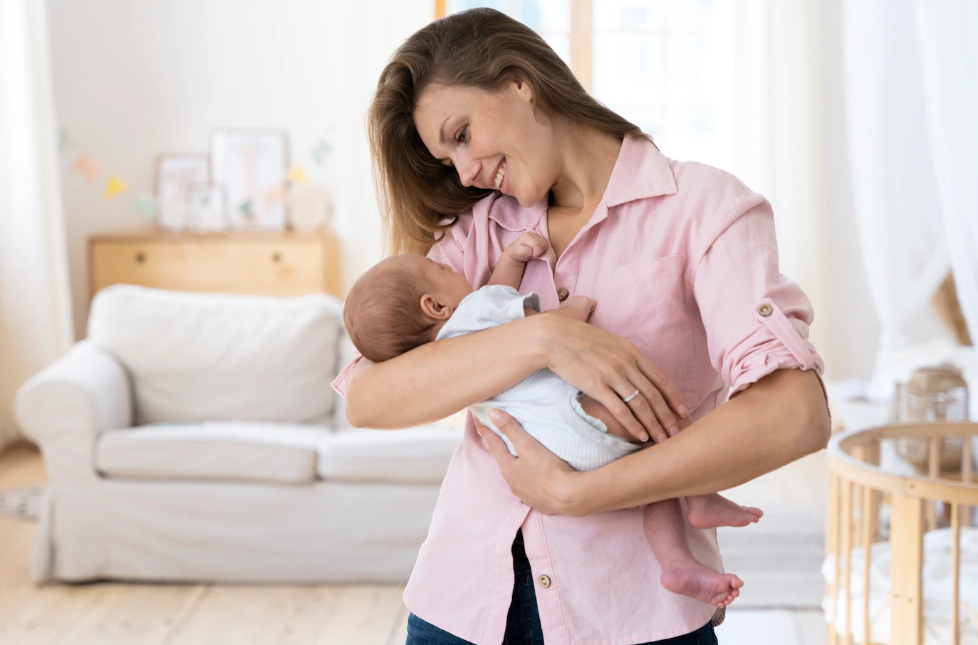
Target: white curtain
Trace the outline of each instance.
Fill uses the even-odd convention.
[[[973,343],[978,343],[978,3],[968,0],[916,0],[916,11],[925,96],[927,132],[930,139],[934,171],[937,182],[939,209],[943,217],[948,255],[953,269],[959,298]]]
[[[735,172],[751,188],[765,195],[774,207],[783,273],[800,283],[814,302],[820,299],[821,281],[818,266],[818,238],[817,223],[821,208],[820,195],[821,150],[817,126],[821,95],[818,61],[820,50],[817,14],[820,0],[739,0],[736,4],[736,76]]]
[[[957,121],[929,128],[927,123],[952,116],[966,122],[965,106],[953,103],[973,89],[978,79],[971,78],[972,88],[949,88],[948,83],[965,82],[963,64],[950,61],[964,47],[974,48],[975,31],[963,25],[947,25],[948,14],[936,6],[954,4],[964,13],[970,2],[948,3],[916,0],[843,0],[844,61],[847,129],[856,215],[870,294],[882,328],[870,394],[883,399],[892,393],[894,380],[904,380],[915,366],[948,358],[951,337],[940,325],[930,305],[934,293],[950,269],[950,247],[959,255],[975,255],[973,219],[970,239],[961,236],[969,224],[962,222],[975,214],[958,210],[973,192],[974,164],[970,170],[958,167],[953,154],[974,160],[976,141],[962,138],[977,127],[971,122],[959,130]],[[934,47],[927,70],[921,60],[921,36],[915,4],[929,17],[928,38],[949,36],[957,29],[958,52],[947,51],[948,42]],[[975,273],[963,277],[960,289],[966,301],[973,304]],[[937,129],[942,143],[934,147],[933,131]],[[942,172],[953,172],[952,178],[939,177]],[[952,152],[948,142],[959,137]],[[930,92],[939,85],[943,96]],[[947,63],[952,71],[936,69]]]
[[[826,22],[824,0],[735,0],[735,68],[734,173],[753,189],[767,196],[774,209],[782,273],[801,285],[812,302],[817,316],[810,337],[824,358],[830,375],[847,371],[844,343],[830,332],[840,298],[832,292],[832,274],[825,270],[830,257],[826,249],[826,232],[834,225],[825,218],[827,208],[826,149],[823,125],[828,104],[823,79]]]
[[[17,437],[11,410],[14,394],[22,382],[64,353],[73,341],[67,259],[58,174],[56,125],[52,107],[45,3],[35,0],[0,0],[0,446]]]

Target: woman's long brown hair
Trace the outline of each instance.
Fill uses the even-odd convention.
[[[419,96],[432,82],[477,88],[488,91],[498,91],[510,79],[526,80],[534,91],[534,105],[547,115],[555,115],[622,139],[625,135],[646,136],[639,128],[589,96],[566,64],[535,31],[496,10],[477,8],[438,19],[415,33],[397,49],[382,73],[368,115],[368,128],[376,183],[389,253],[425,253],[457,220],[458,216],[492,191],[461,185],[456,169],[435,160],[422,141],[414,124],[414,112]]]

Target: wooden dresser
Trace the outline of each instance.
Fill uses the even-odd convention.
[[[284,296],[325,293],[340,297],[338,245],[332,232],[305,234],[289,232],[241,232],[210,235],[153,233],[142,235],[110,235],[91,238],[89,244],[90,297],[105,286],[120,283],[183,291]]]

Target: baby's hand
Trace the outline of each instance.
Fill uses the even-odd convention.
[[[587,296],[574,296],[568,298],[560,304],[560,309],[568,309],[570,308],[582,310],[582,315],[581,320],[586,321],[595,308],[595,302]]]
[[[516,261],[521,263],[525,263],[532,259],[538,258],[545,252],[548,247],[546,240],[538,234],[531,231],[527,231],[520,236],[516,241],[509,245],[505,251],[508,254]]]

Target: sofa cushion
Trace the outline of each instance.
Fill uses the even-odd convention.
[[[316,480],[317,445],[333,433],[329,427],[288,424],[220,421],[201,423],[167,423],[100,432],[95,451],[96,469],[105,476],[129,478],[268,482],[290,484],[310,483]]]
[[[117,285],[101,290],[93,301],[87,334],[92,344],[115,355],[132,375],[137,425],[166,422],[244,419],[330,425],[333,396],[329,383],[335,374],[337,340],[342,328],[342,305],[328,294],[288,298],[175,292],[128,285]]]
[[[353,429],[337,431],[320,444],[318,474],[323,480],[364,483],[440,484],[446,473],[450,460],[461,440],[461,432],[451,427],[435,424],[400,430],[375,430]]]

